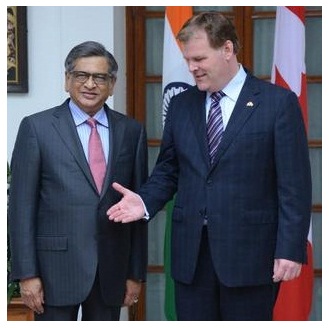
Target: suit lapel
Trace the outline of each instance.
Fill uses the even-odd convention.
[[[54,115],[53,125],[62,141],[68,149],[73,156],[77,163],[80,168],[92,186],[97,192],[97,189],[90,171],[88,163],[85,157],[83,149],[77,132],[76,127],[68,106],[68,100],[63,105],[58,108]]]
[[[120,149],[121,149],[124,137],[126,125],[125,125],[123,120],[112,112],[106,104],[104,107],[108,118],[109,128],[109,146],[108,163],[103,188],[101,195],[102,196],[108,188],[112,179],[111,178],[112,166],[115,165]]]
[[[189,111],[190,116],[194,129],[201,153],[204,161],[209,165],[209,161],[208,146],[206,128],[206,113],[205,106],[206,96],[206,92],[201,92],[195,89],[196,93],[194,93],[190,100],[191,100]]]
[[[255,111],[259,105],[259,99],[258,97],[259,91],[253,82],[253,77],[250,75],[248,75],[245,83],[242,89],[238,99],[228,123],[224,133],[216,155],[215,160],[214,166],[216,166],[220,160],[223,155],[231,144],[234,139],[243,127],[247,121]]]

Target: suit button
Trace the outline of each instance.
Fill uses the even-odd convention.
[[[208,179],[207,182],[208,185],[210,185],[214,182],[213,181],[212,179]]]

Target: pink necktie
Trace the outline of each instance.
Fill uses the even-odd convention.
[[[102,188],[106,170],[106,163],[104,154],[100,137],[96,127],[97,121],[93,118],[89,118],[87,121],[91,128],[91,131],[89,139],[88,153],[89,165],[95,182],[99,193],[101,193]]]

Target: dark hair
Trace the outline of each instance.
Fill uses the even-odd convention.
[[[224,45],[224,43],[228,40],[232,41],[233,45],[234,53],[237,54],[240,49],[240,45],[236,31],[234,26],[230,20],[220,13],[215,11],[211,11],[207,12],[204,12],[191,17],[188,21],[186,21],[177,36],[178,40],[183,43],[187,42],[191,38],[195,31],[200,30],[204,30],[207,34],[210,46],[216,49]]]
[[[103,45],[97,42],[93,41],[86,41],[74,47],[69,53],[66,58],[65,63],[65,68],[66,72],[70,72],[74,70],[76,60],[80,58],[87,57],[97,56],[106,58],[108,62],[109,66],[109,71],[108,73],[116,77],[118,69],[118,65],[113,55],[108,51],[106,49]]]

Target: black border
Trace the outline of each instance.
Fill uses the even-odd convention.
[[[28,93],[28,86],[27,49],[27,6],[19,6],[15,7],[9,6],[7,8],[7,16],[10,8],[17,8],[16,15],[17,20],[16,23],[17,30],[16,33],[17,41],[15,38],[16,54],[16,60],[17,78],[10,80],[8,77],[8,69],[7,72],[7,93]]]

